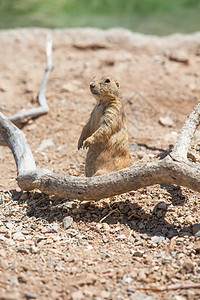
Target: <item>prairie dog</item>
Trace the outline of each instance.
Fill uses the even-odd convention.
[[[127,167],[130,165],[129,152],[129,142],[126,121],[121,96],[120,97],[119,83],[110,76],[103,76],[101,77],[95,77],[90,84],[90,88],[91,92],[96,99],[97,103],[92,112],[88,121],[82,130],[78,143],[78,149],[83,148],[89,148],[86,158],[85,171],[85,175],[88,177],[101,175],[113,172]]]

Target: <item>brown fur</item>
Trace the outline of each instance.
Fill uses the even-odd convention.
[[[117,81],[108,76],[103,76],[101,77],[95,77],[90,84],[90,88],[92,93],[97,100],[97,103],[92,112],[88,121],[84,127],[78,142],[78,149],[82,148],[89,148],[86,159],[85,172],[87,177],[103,175],[112,172],[128,167],[130,165],[129,154],[129,146],[128,135],[122,100],[119,91],[119,85]]]

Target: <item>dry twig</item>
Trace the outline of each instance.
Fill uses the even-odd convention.
[[[40,88],[38,96],[38,107],[32,108],[24,111],[24,110],[18,112],[10,117],[9,116],[9,120],[13,122],[22,121],[25,119],[30,118],[37,117],[41,115],[45,114],[49,112],[49,108],[47,102],[45,94],[46,94],[46,85],[48,78],[48,72],[53,69],[52,60],[52,40],[50,35],[47,35],[46,42],[46,66]],[[1,139],[0,142],[1,144]]]

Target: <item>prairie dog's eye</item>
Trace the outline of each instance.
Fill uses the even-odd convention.
[[[110,79],[106,79],[105,82],[106,83],[110,83]]]

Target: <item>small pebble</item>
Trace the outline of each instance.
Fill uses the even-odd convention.
[[[158,243],[162,242],[166,239],[162,236],[153,236],[151,239],[152,242],[157,244]]]
[[[133,286],[130,286],[126,289],[128,294],[129,295],[135,292],[135,290]]]
[[[124,240],[128,238],[123,234],[122,234],[117,237],[115,238],[118,240]]]
[[[169,116],[164,116],[166,117],[161,117],[159,118],[159,122],[162,126],[167,127],[173,127],[174,126],[174,122],[173,121]]]
[[[71,296],[72,300],[82,300],[83,298],[83,293],[80,291],[76,291],[72,293]]]
[[[26,291],[25,293],[24,291],[24,297],[27,299],[36,299],[37,298],[36,295],[30,292]]]
[[[144,251],[137,250],[139,251],[133,251],[132,254],[133,256],[138,257],[142,257],[144,253]]]
[[[192,227],[192,231],[193,235],[198,236],[200,236],[200,224],[198,223],[194,224]]]
[[[25,247],[18,247],[17,246],[16,251],[20,253],[24,253],[28,254],[29,252],[29,250]]]
[[[162,210],[166,210],[167,208],[167,204],[164,202],[160,202],[157,206],[158,208]]]
[[[66,229],[70,227],[73,221],[73,218],[70,216],[68,216],[64,218],[63,221],[63,228]]]
[[[25,239],[24,235],[20,232],[17,232],[13,234],[13,240],[22,241],[26,240]]]

